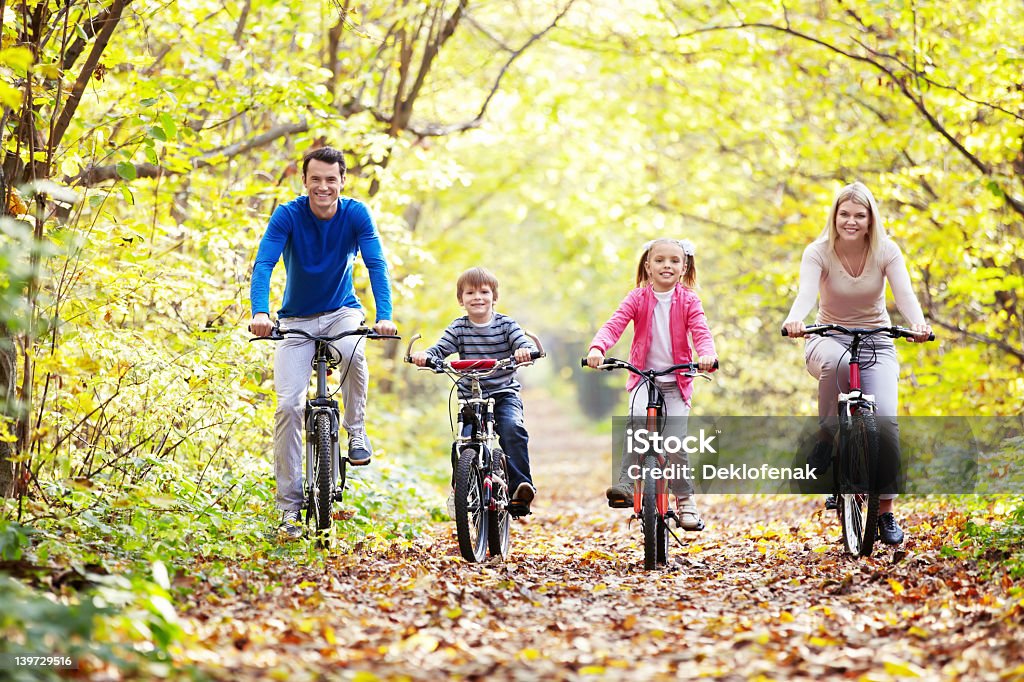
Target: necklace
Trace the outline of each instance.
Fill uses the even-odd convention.
[[[858,277],[862,274],[866,261],[868,250],[865,248],[859,268],[855,272],[841,252],[837,252],[843,264],[846,268],[848,273],[853,277]]]

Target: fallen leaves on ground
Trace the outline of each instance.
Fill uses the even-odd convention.
[[[823,510],[819,499],[796,496],[703,497],[700,501],[708,529],[700,533],[676,532],[683,545],[672,543],[670,567],[644,572],[639,524],[627,522],[629,511],[608,509],[602,496],[610,471],[609,438],[581,436],[574,442],[542,417],[530,420],[535,476],[539,491],[532,516],[514,524],[510,560],[468,565],[459,556],[452,522],[435,524],[431,533],[406,546],[332,554],[314,567],[269,562],[259,571],[228,566],[219,586],[195,582],[180,616],[193,642],[177,655],[220,679],[316,679],[323,675],[352,679],[642,680],[700,676],[731,679],[1023,679],[1024,648],[1017,633],[1024,618],[1024,590],[1011,579],[985,580],[969,560],[939,556],[944,537],[965,522],[956,510],[910,502],[898,509],[909,537],[901,548],[880,547],[871,559],[848,558],[841,549],[834,514]],[[530,414],[558,414],[541,408]]]

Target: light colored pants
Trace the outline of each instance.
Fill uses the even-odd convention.
[[[657,383],[664,397],[664,416],[673,417],[672,426],[664,435],[682,438],[686,435],[686,424],[690,409],[683,399],[677,383]],[[642,416],[646,415],[648,400],[648,390],[646,382],[641,381],[629,394],[630,416]],[[693,494],[692,485],[687,479],[669,479],[669,490],[678,497]],[[669,464],[681,467],[689,467],[688,457],[685,452],[669,454]],[[623,468],[625,472],[629,463],[627,457],[623,457]]]
[[[859,354],[861,362],[861,384],[864,394],[873,394],[876,407],[876,418],[881,436],[898,445],[898,425],[896,419],[898,408],[898,389],[899,367],[893,339],[883,336],[876,336],[862,341]],[[828,337],[810,336],[804,348],[807,371],[819,381],[818,394],[819,425],[834,433],[838,423],[838,393],[849,391],[849,350],[851,338],[848,334]],[[880,499],[892,499],[894,494],[881,494]]]
[[[274,440],[275,474],[277,485],[277,507],[284,511],[299,510],[303,502],[302,479],[304,418],[305,404],[310,382],[315,346],[314,342],[299,336],[288,336],[277,343],[275,355],[274,380],[277,403]],[[344,378],[341,387],[344,404],[342,425],[350,435],[364,430],[368,374],[364,351],[365,337],[351,336],[331,344],[341,353],[342,362],[334,372],[341,371]],[[364,313],[361,309],[344,308],[315,316],[282,318],[280,322],[283,329],[298,329],[314,335],[335,335],[355,328],[364,322]]]

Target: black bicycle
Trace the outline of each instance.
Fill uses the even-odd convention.
[[[494,428],[494,398],[483,398],[480,380],[498,371],[523,366],[528,363],[517,363],[513,357],[501,359],[479,359],[446,361],[429,358],[422,369],[448,375],[456,384],[465,380],[470,381],[470,398],[459,400],[458,422],[454,430],[453,450],[455,519],[460,553],[467,562],[482,562],[490,550],[491,556],[507,558],[510,548],[510,495],[506,457],[496,444],[498,437]],[[539,350],[531,352],[531,361],[545,356],[542,344],[535,335],[525,332]],[[412,345],[421,337],[417,334],[409,341],[405,361],[411,363]]]
[[[804,333],[822,336],[847,335],[851,337],[849,353],[849,392],[840,392],[838,402],[838,415],[839,427],[834,437],[832,455],[834,494],[845,547],[848,553],[854,556],[870,556],[876,539],[881,489],[895,483],[897,462],[887,462],[888,468],[883,470],[880,444],[882,439],[875,416],[874,395],[863,393],[861,381],[861,354],[863,341],[875,335],[884,335],[894,338],[917,338],[918,334],[909,329],[897,326],[870,328],[848,328],[840,325],[829,324],[808,326]],[[934,334],[929,334],[928,341],[934,340]],[[781,335],[789,336],[784,327]]]
[[[332,502],[342,500],[346,481],[346,458],[341,455],[339,437],[341,418],[338,402],[332,396],[341,388],[329,391],[327,381],[328,373],[341,364],[343,356],[333,343],[349,336],[362,336],[372,339],[401,339],[400,335],[378,335],[373,329],[363,326],[334,335],[314,335],[298,329],[282,329],[277,321],[269,337],[251,337],[250,341],[279,341],[290,335],[304,337],[316,344],[312,364],[316,378],[316,396],[306,400],[304,416],[306,453],[305,461],[304,499],[305,519],[307,526],[313,523],[321,538],[332,526]],[[351,363],[351,356],[346,360]]]
[[[648,472],[663,471],[667,463],[665,456],[652,450],[634,463],[639,475],[634,477],[633,518],[640,519],[644,538],[644,569],[651,570],[667,562],[669,534],[682,545],[669,526],[669,521],[676,518],[675,512],[669,508],[667,481],[661,476],[650,476]],[[655,379],[662,376],[674,375],[678,372],[690,377],[700,376],[710,381],[710,377],[706,373],[700,372],[698,363],[682,363],[660,370],[642,370],[625,361],[605,356],[603,363],[596,368],[602,370],[624,369],[640,377],[647,387],[646,429],[652,433],[661,431],[664,420],[664,396],[658,388]],[[588,367],[587,358],[582,358],[581,363],[584,368]],[[695,530],[703,530],[704,525],[702,520]],[[716,360],[713,366],[717,370],[720,363]]]

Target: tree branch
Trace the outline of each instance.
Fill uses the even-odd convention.
[[[297,122],[278,125],[250,139],[237,142],[205,153],[191,159],[191,168],[196,169],[214,166],[233,157],[267,145],[284,136],[305,132],[310,128],[304,119]],[[94,186],[106,181],[118,179],[117,165],[89,166],[75,178],[75,184]],[[163,175],[182,175],[182,171],[172,170],[149,163],[134,164],[137,178],[154,178]]]
[[[513,63],[517,59],[531,46],[556,27],[558,23],[568,12],[576,0],[569,0],[565,6],[548,26],[538,33],[533,35],[519,48],[512,52],[509,58],[502,67],[477,115],[471,120],[459,123],[449,124],[430,123],[420,126],[408,125],[407,129],[419,138],[444,136],[476,128],[482,125],[488,106],[498,91],[502,80],[509,70]]]
[[[98,33],[92,49],[67,99],[54,127],[54,131],[49,144],[56,149],[76,111],[86,87],[99,63],[100,58],[120,20],[124,9],[132,0],[113,0],[111,5]]]
[[[935,116],[925,105],[922,99],[913,94],[907,86],[906,79],[898,76],[889,68],[874,58],[852,53],[830,43],[787,26],[779,26],[774,24],[761,22],[739,22],[731,25],[720,25],[703,27],[689,32],[687,36],[720,31],[735,30],[741,28],[764,29],[784,33],[817,45],[852,60],[862,62],[882,72],[917,109],[933,129],[949,142],[966,160],[994,183],[1011,209],[1024,217],[1024,202],[1012,196],[1001,187],[991,168],[968,150],[939,122]]]
[[[1020,362],[1024,363],[1024,351],[1009,344],[1002,340],[984,335],[968,331],[956,325],[939,320],[932,316],[929,310],[929,316],[933,324],[943,328],[960,334],[963,336],[988,345],[993,346],[1016,358]]]

